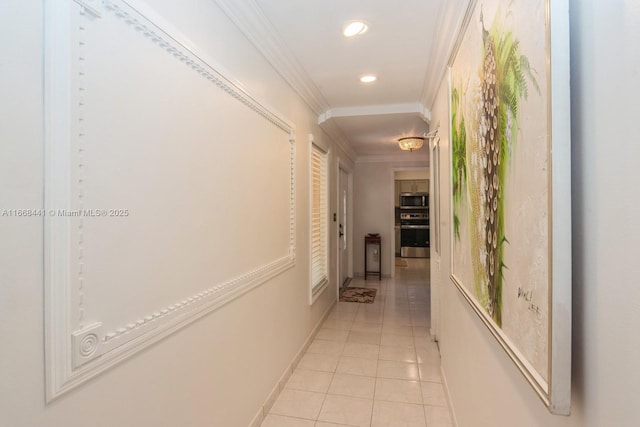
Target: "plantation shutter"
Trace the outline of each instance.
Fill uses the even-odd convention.
[[[328,213],[327,202],[327,153],[312,144],[312,203],[311,222],[312,226],[311,237],[311,285],[313,290],[327,282],[328,278],[327,267],[327,227],[328,223],[327,218]]]

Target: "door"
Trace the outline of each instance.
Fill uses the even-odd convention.
[[[342,288],[348,280],[348,233],[350,225],[348,221],[348,173],[340,167],[339,170],[339,175],[338,192],[339,196],[338,205],[338,229],[339,233],[338,244],[338,262],[339,284]]]

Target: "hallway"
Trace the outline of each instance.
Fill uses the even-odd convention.
[[[429,259],[408,259],[409,267],[396,267],[396,278],[383,280],[355,278],[350,287],[372,287],[378,290],[373,304],[340,302],[335,306],[272,407],[262,426],[266,427],[305,426],[389,426],[393,425],[443,427],[453,426],[450,420],[440,374],[440,358],[437,345],[430,340]]]

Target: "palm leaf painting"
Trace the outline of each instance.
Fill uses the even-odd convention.
[[[478,31],[482,31],[482,58],[477,70],[464,81],[454,81],[451,94],[453,225],[454,239],[460,240],[461,221],[468,221],[469,238],[475,293],[479,302],[498,326],[502,326],[502,290],[504,283],[504,251],[509,242],[505,232],[505,186],[507,181],[510,155],[517,148],[518,124],[521,101],[529,96],[530,85],[539,95],[540,90],[536,78],[536,72],[531,68],[529,60],[521,51],[520,42],[514,32],[503,28],[501,24],[505,16],[498,11],[490,28],[486,28],[487,21],[481,10]],[[461,209],[467,209],[468,213],[463,220]]]

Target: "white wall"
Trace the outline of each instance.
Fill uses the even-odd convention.
[[[428,168],[427,161],[358,161],[355,166],[354,175],[354,275],[364,275],[364,237],[369,233],[380,233],[381,239],[381,264],[383,276],[390,276],[392,268],[392,261],[395,257],[395,236],[392,232],[395,218],[394,203],[394,170],[398,170],[410,168]],[[426,145],[422,150],[427,150]]]
[[[496,427],[524,426],[565,427],[633,426],[640,424],[640,370],[636,362],[640,359],[640,342],[637,338],[637,327],[640,323],[640,289],[637,285],[640,269],[636,254],[640,241],[640,228],[637,221],[640,208],[636,161],[640,156],[640,147],[635,141],[635,118],[638,113],[637,98],[640,93],[640,58],[636,47],[640,39],[640,5],[632,0],[601,2],[594,0],[574,0],[570,2],[571,38],[573,273],[572,414],[568,417],[550,415],[513,363],[485,327],[449,279],[448,256],[441,258],[442,273],[434,272],[433,280],[440,284],[440,308],[442,365],[459,427],[491,426]],[[444,80],[432,109],[434,120],[448,124],[448,87]],[[449,254],[450,211],[449,200],[443,199],[443,254]],[[450,169],[446,155],[442,163],[442,183],[449,183]],[[449,149],[449,141],[443,137],[443,153]]]
[[[297,132],[296,163],[296,266],[246,294],[48,404],[44,395],[44,271],[43,218],[0,218],[0,339],[2,346],[0,361],[0,424],[13,427],[53,427],[228,426],[247,426],[254,418],[320,319],[336,298],[335,272],[330,273],[331,285],[312,307],[308,305],[309,248],[309,146],[307,135],[311,133],[326,145],[333,145],[316,125],[316,117],[293,91],[253,48],[213,3],[207,0],[172,1],[159,0],[148,3],[166,20],[181,31],[196,46],[224,67],[250,94],[272,106],[294,124]],[[1,129],[0,158],[0,209],[42,208],[44,191],[43,158],[43,2],[4,1],[0,20],[3,36],[0,40]],[[331,167],[331,211],[335,211],[335,167]],[[342,161],[350,162],[345,154],[332,146],[332,162],[339,155]],[[338,234],[333,223],[331,236]]]

